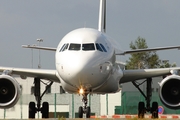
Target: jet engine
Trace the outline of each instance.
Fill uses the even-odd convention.
[[[6,109],[9,108],[13,107],[17,102],[20,96],[21,91],[19,83],[15,80],[16,79],[8,75],[0,75],[0,108]]]
[[[180,108],[180,76],[176,75],[171,75],[169,76],[168,76],[162,80],[160,84],[159,83],[160,87],[159,92],[160,98],[163,104],[169,108],[173,109],[177,109]]]

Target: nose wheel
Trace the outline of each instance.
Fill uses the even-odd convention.
[[[91,109],[90,106],[87,106],[88,101],[87,96],[89,94],[83,94],[83,100],[82,98],[83,106],[80,106],[78,112],[79,116],[77,117],[82,118],[83,118],[83,114],[86,114],[86,118],[90,118],[91,113]]]

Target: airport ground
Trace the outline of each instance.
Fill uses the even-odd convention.
[[[152,118],[144,118],[140,119],[136,117],[132,118],[54,118],[44,119],[47,120],[153,120]],[[179,120],[180,118],[161,118],[157,119],[154,120],[157,120],[171,120],[171,119],[175,120]],[[28,119],[7,119],[10,120],[30,120]],[[43,119],[30,119],[33,120],[45,120]],[[0,120],[4,120],[5,119],[0,119]]]

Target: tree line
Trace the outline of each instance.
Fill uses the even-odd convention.
[[[152,52],[146,52],[136,53],[130,54],[132,55],[128,58],[130,59],[126,61],[126,69],[139,69],[156,68],[163,68],[176,67],[176,63],[170,64],[168,60],[161,60],[155,51],[150,51]],[[132,42],[130,43],[130,47],[132,50],[139,49],[144,49],[148,48],[148,46],[145,39],[140,37],[139,37],[134,41],[136,42]]]

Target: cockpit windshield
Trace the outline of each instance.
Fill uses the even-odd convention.
[[[59,52],[62,52],[66,50],[74,51],[72,50],[77,51],[81,50],[86,51],[92,51],[97,50],[103,52],[107,52],[107,51],[103,44],[99,43],[94,43],[96,44],[92,43],[88,43],[82,44],[82,46],[81,48],[81,44],[73,43],[68,44],[70,43],[68,43],[64,43],[66,44],[63,44]]]
[[[73,50],[77,51],[81,49],[81,44],[79,44],[71,43],[69,47],[69,50]]]
[[[95,50],[94,43],[90,43],[86,44],[82,44],[82,50],[86,51]]]

